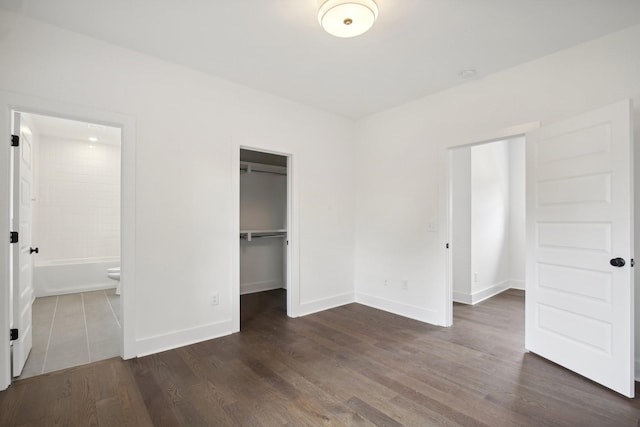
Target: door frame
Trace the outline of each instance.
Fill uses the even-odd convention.
[[[444,316],[445,324],[442,326],[451,326],[453,322],[453,252],[455,249],[452,243],[453,233],[453,193],[453,150],[468,147],[476,146],[508,139],[523,137],[530,131],[541,127],[541,121],[534,121],[491,132],[480,136],[472,141],[463,142],[445,147],[444,159],[443,164],[445,164],[445,187],[446,200],[445,204],[446,208],[446,241],[449,246],[447,250],[446,259],[447,266],[446,271],[445,310]]]
[[[33,96],[0,91],[0,135],[4,135],[4,144],[0,145],[0,174],[2,178],[0,188],[0,224],[4,224],[5,236],[10,229],[10,174],[11,148],[8,140],[11,133],[11,117],[12,111],[36,114],[94,123],[121,128],[121,244],[122,289],[121,294],[121,325],[120,356],[124,359],[135,357],[135,223],[135,128],[136,124],[135,117],[81,105],[70,104],[41,98]],[[0,314],[0,331],[8,331],[10,326],[9,309],[10,299],[9,292],[9,260],[10,246],[6,240],[0,247]],[[6,389],[11,383],[10,344],[8,339],[1,339],[0,344],[0,390]]]
[[[232,332],[240,332],[240,243],[239,239],[240,227],[240,150],[244,149],[283,156],[287,157],[287,251],[286,269],[287,293],[287,316],[292,317],[298,317],[300,312],[299,283],[299,222],[297,202],[297,189],[295,185],[297,173],[295,166],[295,157],[293,153],[275,150],[259,146],[242,144],[232,141],[231,169],[233,202],[231,211],[232,249],[231,275],[232,281],[231,297],[232,305]]]

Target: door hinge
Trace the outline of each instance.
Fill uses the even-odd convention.
[[[18,232],[13,231],[11,232],[10,233],[10,242],[11,244],[16,243],[18,243],[19,237],[19,236]]]
[[[18,135],[11,135],[11,146],[14,147],[18,147],[19,145],[19,141],[20,139]]]
[[[19,335],[19,332],[17,328],[14,328],[10,329],[10,341],[14,341],[18,339]]]

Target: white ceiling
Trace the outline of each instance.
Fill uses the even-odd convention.
[[[378,21],[368,33],[352,39],[339,39],[326,34],[317,23],[317,0],[0,0],[0,6],[67,29],[180,64],[258,89],[352,118],[360,117],[466,82],[458,76],[463,69],[473,68],[478,71],[477,78],[640,23],[640,0],[377,0],[380,12]]]
[[[40,136],[56,137],[70,140],[85,141],[89,144],[96,143],[119,145],[121,144],[121,129],[113,127],[99,125],[83,122],[34,114],[22,114],[26,117],[28,122],[32,124],[33,129],[30,130],[36,133]],[[97,141],[90,141],[89,137],[97,138]]]

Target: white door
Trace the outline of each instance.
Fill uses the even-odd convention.
[[[33,290],[32,282],[33,268],[31,254],[31,228],[32,216],[31,212],[32,188],[32,160],[33,156],[30,135],[24,132],[21,126],[20,113],[14,112],[13,134],[20,136],[19,147],[14,147],[13,163],[14,167],[13,210],[13,230],[17,230],[19,234],[19,242],[13,245],[13,328],[18,328],[19,338],[12,342],[13,376],[19,376],[23,368],[32,346],[32,312]]]
[[[634,397],[634,303],[632,262],[633,252],[632,138],[630,117],[631,101],[625,101],[541,128],[527,134],[527,261],[526,284],[526,345],[527,349],[626,396]]]

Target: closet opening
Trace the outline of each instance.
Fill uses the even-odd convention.
[[[289,313],[289,245],[289,160],[288,156],[247,149],[240,149],[240,239],[239,252],[240,319],[241,327],[248,326],[255,316],[268,311],[277,316],[286,317]]]
[[[525,242],[525,142],[524,135],[485,143],[449,149],[450,184],[449,189],[450,213],[450,277],[453,303],[474,305],[507,291],[506,296],[524,297],[526,247]]]

